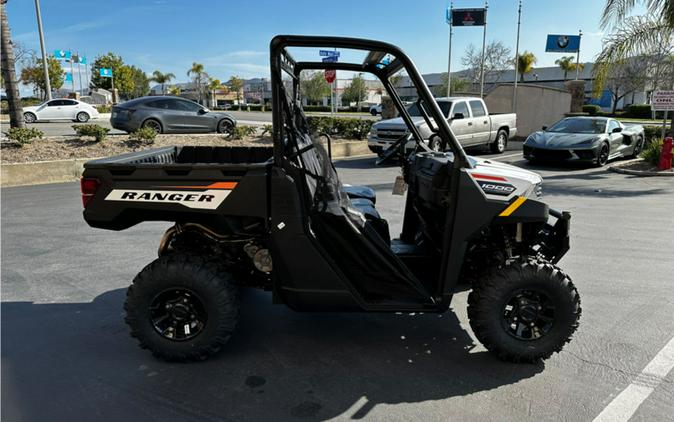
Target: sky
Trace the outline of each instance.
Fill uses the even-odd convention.
[[[156,70],[175,73],[176,82],[188,81],[186,73],[193,61],[203,63],[208,74],[223,81],[234,75],[245,78],[269,76],[268,48],[270,39],[277,34],[335,35],[375,39],[392,43],[402,48],[413,60],[422,73],[447,71],[448,40],[449,28],[444,19],[449,2],[441,0],[388,1],[339,0],[327,1],[305,0],[248,0],[244,1],[184,0],[122,0],[102,1],[80,0],[40,0],[47,54],[59,49],[69,49],[86,55],[91,63],[96,56],[110,51],[122,56],[126,63],[138,66],[149,74]],[[529,50],[538,58],[537,67],[551,66],[564,54],[544,52],[546,34],[577,34],[580,28],[583,32],[580,61],[592,61],[601,49],[602,32],[598,24],[605,0],[523,0],[520,51]],[[518,1],[514,0],[491,0],[488,12],[487,41],[498,40],[515,51]],[[39,43],[34,2],[27,0],[8,0],[7,11],[13,39],[39,52]],[[452,44],[452,71],[461,69],[461,56],[471,42],[479,49],[482,42],[482,28],[455,27]],[[484,3],[473,0],[454,0],[454,8],[482,7]]]

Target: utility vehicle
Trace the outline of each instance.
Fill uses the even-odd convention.
[[[273,99],[273,147],[189,146],[160,148],[87,162],[81,182],[85,221],[93,227],[121,230],[150,219],[175,222],[159,242],[159,257],[138,273],[126,295],[126,321],[140,344],[162,358],[172,360],[200,360],[220,350],[234,332],[239,314],[239,290],[248,286],[272,291],[272,301],[301,311],[446,312],[456,288],[470,288],[468,314],[473,332],[486,348],[505,360],[530,362],[544,358],[561,349],[578,326],[580,299],[569,277],[555,265],[569,249],[569,213],[552,210],[537,198],[542,178],[531,172],[487,160],[478,161],[466,155],[412,61],[399,48],[386,43],[360,39],[317,36],[276,36],[270,46]],[[325,147],[311,134],[301,105],[299,72],[306,70],[335,69],[373,74],[380,79],[410,131],[388,148],[385,154],[399,156],[404,182],[396,181],[398,189],[407,185],[402,231],[397,239],[390,239],[387,221],[377,212],[375,192],[368,187],[342,185],[331,159],[331,143]],[[443,152],[429,150],[389,78],[398,71],[406,72],[417,90],[420,109]],[[294,60],[289,49],[339,48],[363,51],[363,62],[302,62]],[[400,152],[411,139],[417,148],[408,155]]]

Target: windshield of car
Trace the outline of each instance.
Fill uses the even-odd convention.
[[[567,118],[556,123],[551,127],[547,129],[548,132],[569,133],[598,134],[605,132],[606,124],[606,120],[575,118]]]
[[[418,103],[414,103],[407,109],[411,117],[421,117],[423,116],[418,106]],[[449,112],[452,102],[442,101],[437,103],[438,104],[444,116],[448,116]],[[423,105],[424,109],[430,117],[430,113],[427,106]]]

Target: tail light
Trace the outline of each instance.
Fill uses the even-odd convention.
[[[83,207],[86,208],[88,204],[93,197],[100,185],[100,180],[93,178],[81,178],[81,192]]]

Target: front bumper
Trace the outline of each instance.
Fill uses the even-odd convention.
[[[599,154],[600,146],[588,148],[575,148],[571,147],[567,149],[551,149],[535,146],[523,145],[523,152],[524,158],[531,160],[552,161],[566,161],[585,162],[592,163],[596,162]]]

